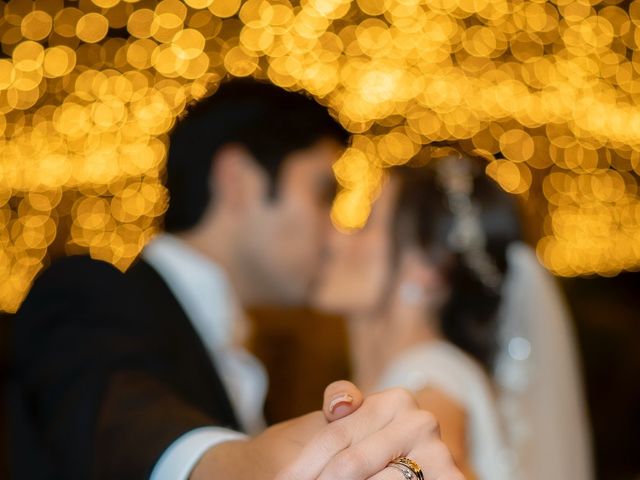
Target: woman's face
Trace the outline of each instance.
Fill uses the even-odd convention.
[[[381,305],[389,288],[393,270],[391,229],[397,186],[392,179],[383,186],[380,196],[374,204],[369,220],[364,228],[349,234],[333,231],[328,244],[326,258],[322,265],[318,282],[312,301],[317,308],[328,311],[345,315],[365,314],[376,311]]]

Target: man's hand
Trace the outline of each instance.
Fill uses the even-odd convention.
[[[252,478],[286,480],[332,480],[345,479],[400,480],[400,471],[385,467],[390,461],[404,454],[422,465],[426,479],[459,480],[463,478],[453,465],[450,454],[439,439],[437,424],[431,415],[419,409],[410,394],[402,390],[391,390],[363,399],[359,390],[350,382],[335,382],[326,388],[323,412],[317,412],[275,425],[251,440],[225,443],[217,446],[205,454],[192,473],[191,480],[218,478],[244,480]]]
[[[327,422],[321,412],[315,412],[298,418],[272,426],[259,435],[249,440],[227,442],[217,445],[205,453],[193,470],[190,476],[190,480],[208,480],[222,478],[230,480],[265,479],[274,479],[277,473],[286,465],[299,456],[303,448],[313,436],[327,426]]]

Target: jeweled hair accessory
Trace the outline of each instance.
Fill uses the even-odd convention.
[[[449,208],[453,215],[453,224],[447,238],[447,244],[453,251],[461,255],[466,265],[476,274],[484,286],[499,292],[502,280],[502,276],[495,263],[486,250],[486,235],[483,229],[480,217],[480,208],[472,199],[474,174],[473,162],[467,157],[458,154],[444,157],[438,160],[436,169],[438,182],[442,187],[446,195]]]

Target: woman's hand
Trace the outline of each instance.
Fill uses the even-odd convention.
[[[387,466],[393,460],[402,456],[407,456],[422,466],[425,480],[460,480],[465,479],[455,466],[449,452],[440,439],[438,425],[433,415],[419,408],[413,396],[407,390],[393,389],[366,397],[360,406],[357,389],[347,382],[341,382],[343,388],[329,387],[326,392],[324,410],[329,419],[335,418],[331,423],[317,432],[309,441],[294,460],[277,476],[276,480],[397,480],[400,472]],[[354,388],[354,402],[341,405],[336,391],[349,391]]]

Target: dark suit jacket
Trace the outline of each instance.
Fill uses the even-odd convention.
[[[238,429],[238,424],[218,375],[188,318],[163,280],[148,264],[140,260],[123,274],[110,265],[84,257],[71,257],[56,262],[38,278],[14,320],[9,391],[10,443],[12,472],[15,479],[146,479],[163,451],[178,437],[189,430],[206,425],[219,425]]]

